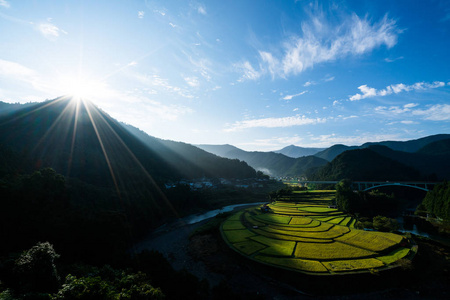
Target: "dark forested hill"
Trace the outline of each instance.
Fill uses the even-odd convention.
[[[385,180],[392,181],[397,180],[401,181],[410,180],[417,180],[421,179],[419,171],[411,167],[405,165],[399,162],[386,157],[376,152],[369,148],[364,149],[358,149],[346,151],[339,155],[325,166],[317,171],[314,175],[310,177],[313,180],[340,180],[345,179],[374,181]]]
[[[116,121],[100,110],[90,102],[78,101],[62,97],[57,99],[40,103],[18,110],[11,114],[5,115],[0,118],[0,143],[10,148],[26,159],[20,168],[28,168],[30,163],[32,168],[51,167],[61,174],[77,178],[85,182],[101,186],[129,187],[133,183],[141,182],[143,178],[150,176],[153,181],[163,181],[181,176],[176,169],[164,162],[157,153],[149,149],[140,141],[130,134]]]
[[[189,144],[160,139],[150,136],[144,132],[130,125],[124,125],[127,130],[139,139],[152,150],[159,154],[164,161],[178,170],[184,177],[191,178],[207,177],[224,178],[248,178],[255,177],[256,171],[244,162],[236,159],[231,159],[220,157]]]
[[[283,154],[289,157],[296,158],[306,156],[314,155],[319,152],[325,150],[325,148],[308,148],[292,145],[285,147],[280,150],[274,151],[272,152]]]
[[[246,162],[255,169],[272,176],[298,176],[305,175],[310,168],[316,168],[325,165],[326,161],[320,158],[312,156],[309,156],[297,158],[288,157],[282,154],[271,152],[247,151],[228,145],[219,146],[211,145],[198,145],[199,148],[209,151],[217,155],[221,154],[225,157],[229,158],[242,160]]]
[[[396,161],[420,171],[422,179],[437,180],[450,179],[450,157],[449,152],[445,150],[449,143],[444,140],[432,143],[425,147],[421,151],[414,153],[393,150],[385,146],[377,145],[370,146],[369,149],[385,157]]]
[[[340,144],[337,144],[315,154],[315,156],[319,157],[328,161],[331,161],[340,154],[348,150],[356,149],[359,147],[355,146],[348,146]]]
[[[153,181],[160,182],[182,178],[214,177],[235,178],[243,178],[254,177],[257,172],[244,162],[218,157],[188,144],[157,139],[135,128],[121,124],[100,110],[90,102],[82,101],[78,102],[68,98],[59,98],[54,100],[36,104],[19,109],[15,106],[0,118],[0,143],[28,159],[20,168],[52,167],[59,173],[77,178],[88,183],[105,186],[129,186],[133,181],[138,182],[147,177]]]
[[[424,147],[429,144],[434,142],[446,139],[450,139],[450,134],[436,134],[438,135],[433,135],[413,140],[405,141],[392,141],[372,142],[361,145],[361,148],[365,148],[373,145],[377,145],[386,146],[393,150],[413,153]]]
[[[365,143],[360,146],[349,146],[338,144],[330,147],[313,155],[322,158],[328,161],[331,161],[340,154],[347,150],[358,149],[366,148],[374,146],[385,146],[393,150],[406,152],[413,153],[424,147],[429,144],[434,142],[446,139],[450,139],[450,134],[438,134],[413,140],[405,141],[393,141],[371,142]]]
[[[416,153],[420,154],[437,155],[449,155],[450,157],[450,138],[433,142],[423,147],[416,152]]]

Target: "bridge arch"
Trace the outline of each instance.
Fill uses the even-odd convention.
[[[428,192],[429,190],[429,189],[422,187],[414,185],[405,184],[399,183],[386,183],[384,184],[383,184],[371,186],[367,188],[363,189],[363,191],[368,191],[376,188],[388,186],[402,186],[407,187],[414,188]]]

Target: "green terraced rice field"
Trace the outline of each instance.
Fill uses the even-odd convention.
[[[358,230],[354,228],[356,219],[328,206],[333,204],[334,191],[320,191],[318,192],[299,192],[269,204],[270,211],[265,213],[257,207],[245,209],[229,217],[221,226],[222,235],[227,244],[239,253],[259,262],[273,266],[313,274],[326,274],[363,272],[395,266],[397,261],[409,257],[413,246],[402,236],[391,233]]]

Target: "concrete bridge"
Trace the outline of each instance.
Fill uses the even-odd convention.
[[[425,191],[429,191],[432,187],[441,182],[430,182],[410,181],[406,182],[400,181],[352,181],[352,188],[355,190],[366,191],[377,188],[381,187],[390,186],[401,186],[414,188],[419,189]],[[299,180],[298,183],[306,186],[309,184],[320,184],[335,185],[340,181],[305,181]]]

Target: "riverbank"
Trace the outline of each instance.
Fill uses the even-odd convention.
[[[203,233],[191,236],[193,231],[206,224],[209,220],[203,220],[194,224],[170,224],[163,229],[150,235],[135,247],[137,252],[146,249],[162,252],[176,270],[185,269],[200,279],[208,282],[210,287],[220,291],[225,297],[239,299],[309,299],[313,297],[319,299],[359,299],[363,297],[369,299],[447,299],[450,294],[449,277],[450,263],[450,248],[428,239],[416,238],[419,245],[419,252],[411,265],[407,265],[390,272],[373,273],[362,276],[334,276],[328,280],[326,279],[286,272],[260,265],[247,260],[227,247],[223,241],[218,230]],[[245,207],[235,207],[234,211],[242,209]]]

